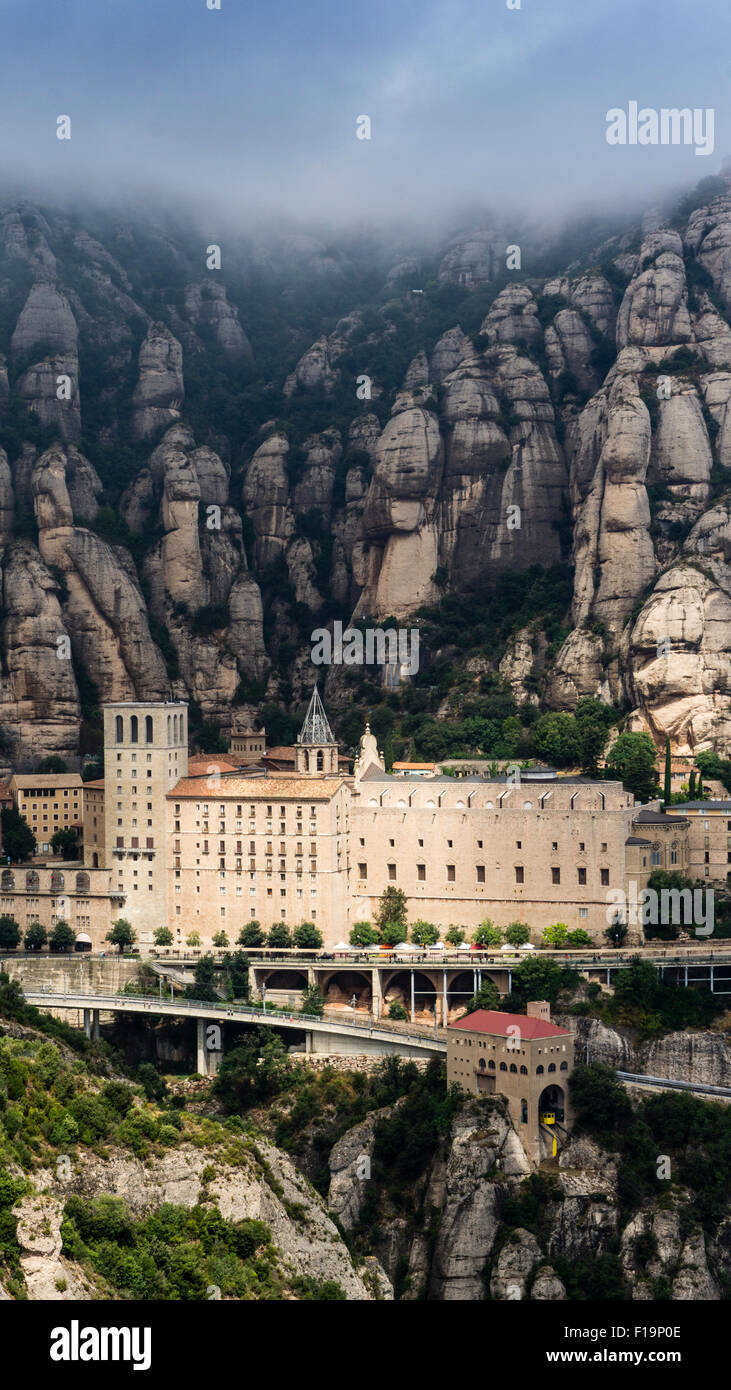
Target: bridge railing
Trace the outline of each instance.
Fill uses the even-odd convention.
[[[300,1013],[295,1011],[270,1011],[243,1004],[206,1000],[165,1000],[156,995],[92,994],[76,991],[50,991],[28,989],[24,991],[27,1001],[35,1003],[40,1002],[50,1006],[62,1002],[71,1007],[134,1012],[147,1008],[167,1013],[191,1013],[200,1015],[201,1011],[214,1012],[217,1016],[230,1017],[238,1016],[254,1022],[262,1020],[273,1026],[277,1024],[301,1026],[305,1031],[315,1025],[328,1029],[345,1030],[359,1034],[376,1032],[395,1040],[422,1042],[444,1042],[439,1035],[435,1038],[433,1031],[403,1032],[373,1019],[359,1022]]]

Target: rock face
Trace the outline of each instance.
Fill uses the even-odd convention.
[[[573,1018],[566,1014],[561,1025],[570,1028],[577,1038],[578,1055],[624,1071],[707,1085],[726,1085],[731,1063],[731,1051],[727,1037],[723,1033],[682,1031],[636,1046],[621,1031],[609,1028],[597,1020]]]
[[[573,566],[572,610],[559,616],[567,635],[556,655],[536,616],[493,660],[518,700],[569,711],[585,694],[629,707],[628,724],[685,755],[709,747],[731,752],[731,695],[727,636],[731,587],[731,177],[720,194],[668,226],[662,209],[652,208],[635,230],[583,247],[572,263],[547,277],[514,266],[517,239],[534,267],[557,257],[550,236],[482,221],[417,254],[404,238],[375,254],[335,249],[305,234],[272,236],[266,246],[233,241],[222,270],[203,275],[199,246],[149,223],[84,226],[67,214],[5,200],[0,211],[0,545],[34,544],[41,565],[50,566],[76,662],[95,655],[90,635],[100,609],[99,669],[85,672],[102,689],[186,691],[225,731],[248,685],[272,700],[297,701],[311,675],[305,628],[333,619],[411,620],[419,610],[456,595],[485,599],[507,573]],[[1,693],[9,748],[35,723],[38,755],[57,751],[45,704]],[[130,642],[115,635],[114,603],[130,622]],[[63,469],[48,463],[49,446],[65,455]],[[257,382],[247,328],[257,335]],[[166,652],[163,671],[149,622]]]
[[[82,1268],[61,1254],[60,1226],[64,1203],[71,1193],[91,1197],[104,1193],[121,1196],[136,1219],[168,1203],[192,1207],[200,1200],[213,1200],[225,1220],[256,1219],[268,1224],[281,1266],[288,1274],[337,1283],[349,1300],[366,1301],[373,1297],[327,1214],[321,1200],[285,1155],[261,1138],[256,1145],[269,1174],[253,1160],[244,1167],[231,1168],[216,1157],[216,1178],[204,1189],[203,1174],[211,1155],[186,1145],[146,1164],[123,1154],[112,1154],[105,1162],[86,1156],[62,1190],[50,1173],[17,1208],[21,1267],[30,1300],[85,1299],[99,1298],[99,1293]],[[388,1297],[387,1284],[381,1283],[379,1297]]]
[[[154,323],[150,327],[139,351],[139,375],[133,398],[133,429],[139,439],[180,418],[180,410],[184,396],[183,369],[183,355],[180,343],[163,323]]]

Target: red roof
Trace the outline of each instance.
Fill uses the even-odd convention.
[[[570,1035],[568,1030],[546,1021],[525,1015],[498,1011],[478,1010],[454,1023],[449,1027],[507,1037],[509,1027],[519,1026],[521,1038],[527,1040]]]

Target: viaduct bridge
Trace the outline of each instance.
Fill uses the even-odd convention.
[[[350,1004],[355,1017],[361,1011],[381,1020],[392,999],[403,1003],[413,1024],[419,1013],[430,1012],[439,1026],[451,1020],[487,979],[492,980],[502,995],[511,991],[513,974],[523,961],[537,956],[517,952],[509,957],[480,952],[436,960],[427,953],[392,954],[380,958],[296,951],[286,952],[248,950],[250,994],[259,1000],[294,1008],[305,989],[316,985],[329,1003]],[[685,950],[657,949],[627,952],[553,952],[540,954],[563,966],[569,966],[589,980],[611,988],[619,971],[627,969],[638,955],[655,966],[663,982],[684,986],[702,985],[717,995],[731,995],[731,942],[728,947],[693,947]],[[150,958],[152,968],[178,983],[193,983],[193,958]]]

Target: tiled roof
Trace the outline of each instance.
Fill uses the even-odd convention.
[[[84,783],[84,789],[99,789],[103,790],[105,785],[105,779],[99,779],[97,780],[92,780]]]
[[[683,824],[686,818],[682,816],[667,815],[660,812],[644,810],[638,813],[634,818],[634,823],[655,824]]]
[[[285,774],[256,778],[233,774],[225,777],[213,790],[205,785],[205,779],[185,778],[178,782],[167,795],[167,800],[189,798],[212,801],[224,798],[257,801],[283,799],[306,801],[330,800],[343,785],[342,778],[312,777],[296,777]]]
[[[14,774],[13,780],[17,788],[22,790],[39,787],[46,787],[52,789],[57,789],[67,787],[79,787],[83,784],[79,773],[62,773],[50,774],[37,772],[32,774]]]
[[[717,810],[727,812],[731,815],[731,800],[711,800],[699,801],[695,800],[676,804],[676,810],[690,809],[707,810]]]
[[[448,1027],[506,1037],[515,1035],[508,1033],[508,1029],[518,1027],[521,1039],[530,1040],[560,1036],[570,1036],[570,1031],[544,1020],[519,1014],[488,1010],[478,1010]]]

